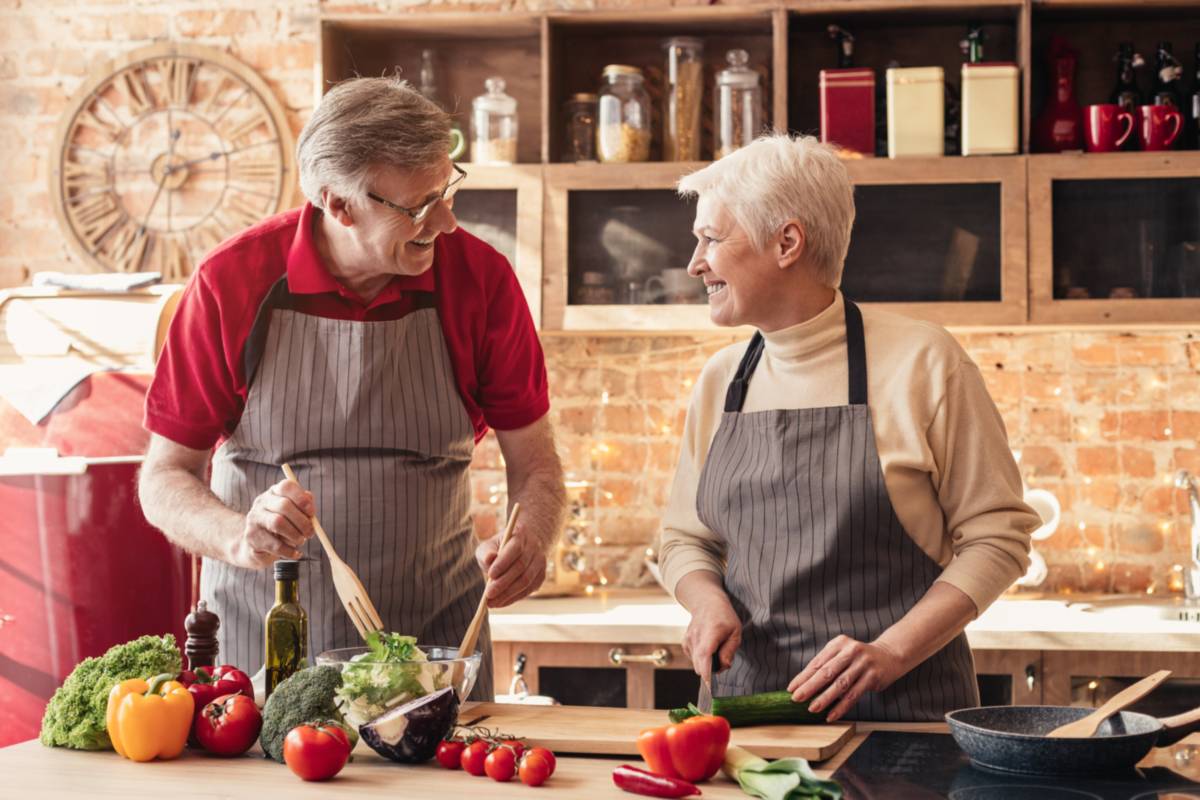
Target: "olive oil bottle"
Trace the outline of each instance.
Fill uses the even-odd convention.
[[[266,615],[264,627],[265,633],[265,693],[268,698],[279,684],[294,673],[307,666],[308,656],[308,620],[306,612],[299,603],[299,562],[294,560],[281,560],[274,563],[274,575],[276,582],[276,595],[275,604]]]

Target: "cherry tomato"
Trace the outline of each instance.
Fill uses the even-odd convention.
[[[306,781],[320,781],[329,779],[339,773],[344,766],[351,752],[351,746],[345,730],[335,725],[300,725],[290,731],[285,738],[283,752],[285,761],[294,773]]]
[[[439,763],[446,769],[460,769],[462,765],[461,758],[466,746],[465,742],[454,740],[447,740],[440,743],[436,751],[436,757]]]
[[[485,770],[487,775],[498,782],[506,782],[512,779],[516,771],[516,756],[513,750],[506,746],[501,746],[489,753],[485,761]]]
[[[257,740],[262,724],[262,717],[253,699],[241,694],[229,694],[221,697],[207,704],[195,718],[193,731],[200,745],[206,750],[220,756],[234,756],[244,754]]]
[[[524,742],[518,739],[501,739],[496,743],[500,746],[508,747],[512,749],[517,759],[519,760],[523,753],[526,746]]]
[[[552,775],[556,768],[556,757],[550,750],[543,747],[534,747],[525,755],[538,755],[546,761],[549,767],[549,772],[547,776]]]
[[[521,761],[519,771],[520,780],[527,786],[540,786],[553,773],[553,768],[550,762],[542,755],[533,751],[526,754]]]
[[[464,748],[461,754],[461,766],[467,772],[476,776],[483,776],[485,772],[485,761],[487,757],[489,747],[487,741],[477,740]]]

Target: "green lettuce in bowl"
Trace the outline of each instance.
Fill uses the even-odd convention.
[[[455,688],[460,698],[465,698],[475,683],[482,655],[478,652],[459,660],[457,649],[435,645],[418,646],[416,637],[393,633],[368,633],[366,647],[342,648],[321,653],[316,660],[318,665],[331,665],[341,668],[343,684],[337,693],[339,707],[350,723],[356,726],[364,725],[399,705],[447,687]],[[461,676],[458,685],[453,684],[456,665]]]

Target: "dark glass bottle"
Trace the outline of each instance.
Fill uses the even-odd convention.
[[[973,64],[981,63],[984,57],[983,46],[985,36],[982,23],[974,21],[968,23],[968,31],[962,46],[968,63]]]
[[[827,34],[837,42],[837,69],[854,68],[854,38],[852,34],[839,26],[831,23],[827,28]]]
[[[1132,42],[1121,42],[1115,59],[1117,64],[1115,85],[1110,96],[1110,103],[1117,104],[1127,111],[1135,114],[1137,106],[1142,105],[1142,95],[1137,85],[1135,68],[1141,65],[1142,60],[1134,51],[1134,46]]]
[[[1163,41],[1158,43],[1156,50],[1155,83],[1151,99],[1151,103],[1155,105],[1169,105],[1182,109],[1182,93],[1181,89],[1182,73],[1182,65],[1173,55],[1171,42]]]
[[[264,625],[265,635],[265,694],[268,698],[275,688],[288,677],[308,665],[308,620],[306,612],[299,603],[299,561],[281,560],[274,563],[274,573],[276,584],[276,596],[275,603],[266,616]]]

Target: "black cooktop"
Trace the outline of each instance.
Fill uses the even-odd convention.
[[[953,800],[1200,800],[1200,784],[1165,767],[1142,768],[1118,775],[1077,778],[1048,778],[999,774],[974,767],[949,734],[881,732],[872,732],[833,776],[844,787],[846,800],[933,800],[938,797]]]

